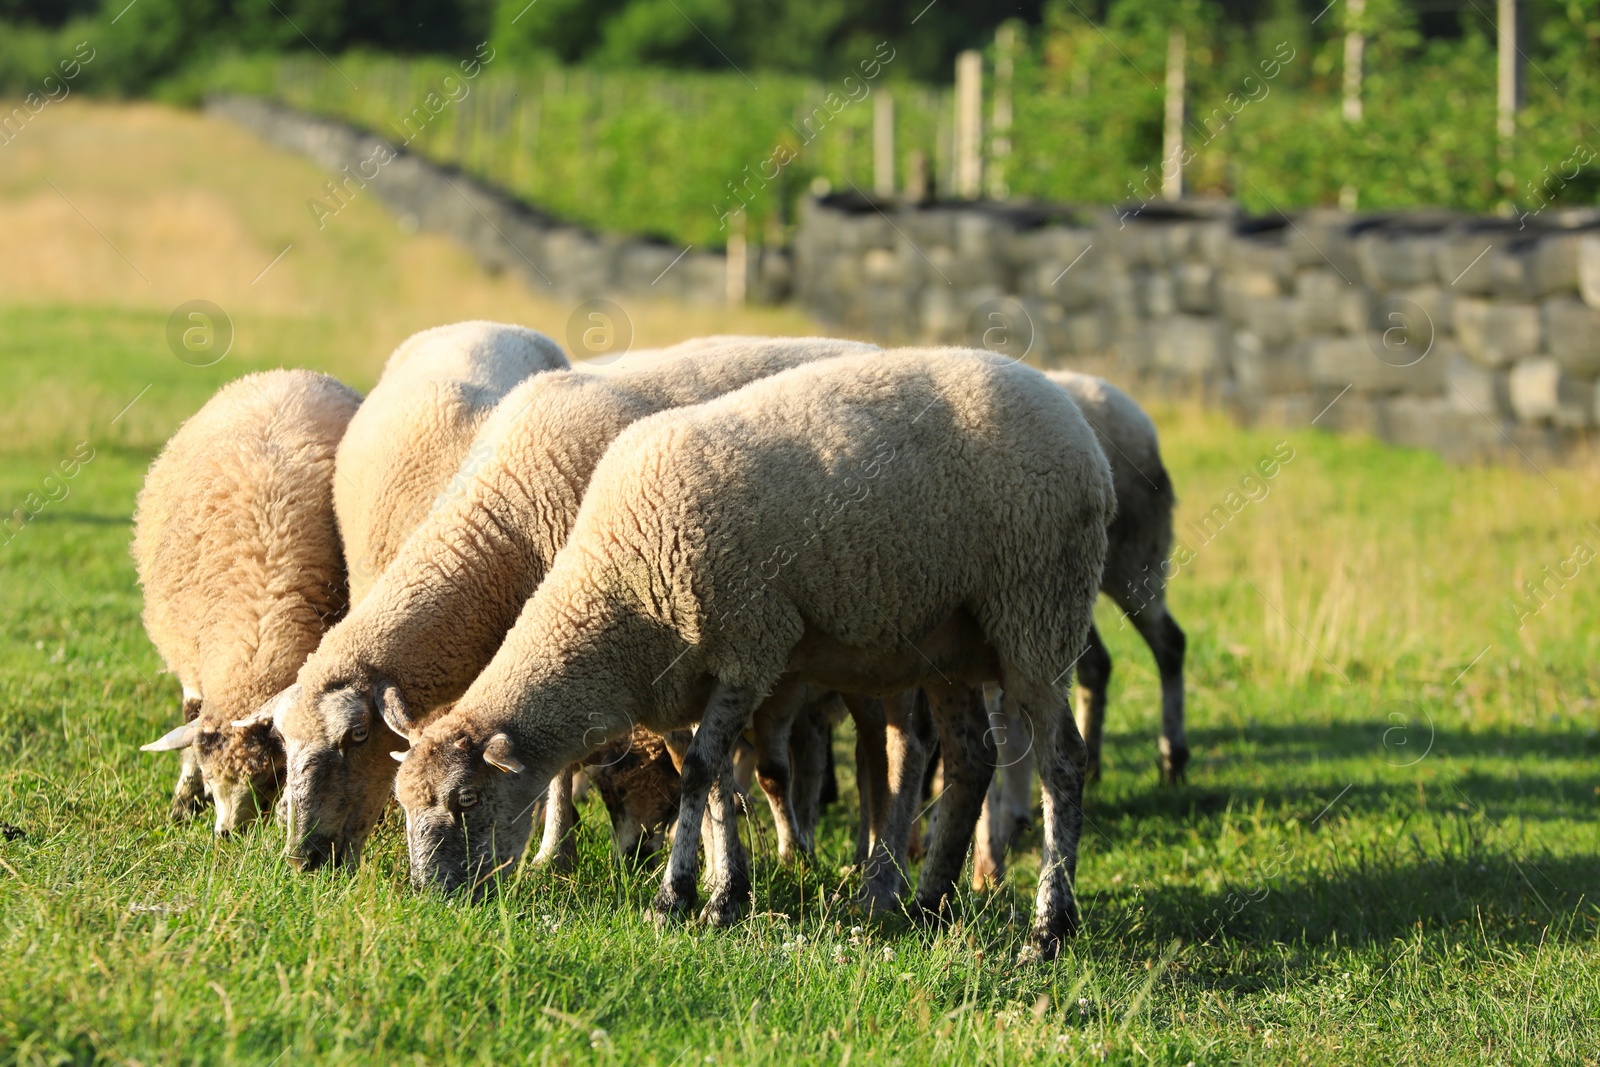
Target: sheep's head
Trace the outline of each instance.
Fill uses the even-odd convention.
[[[284,753],[269,718],[259,714],[240,721],[219,721],[203,714],[142,748],[146,751],[171,751],[192,748],[205,789],[216,809],[215,833],[223,837],[238,832],[272,809],[285,775]]]
[[[324,678],[308,663],[300,681],[276,697],[266,708],[282,738],[287,758],[287,860],[299,870],[313,870],[331,862],[349,868],[358,862],[361,848],[386,807],[396,769],[390,753],[406,748],[406,740],[389,723],[404,726],[407,716],[397,687],[367,670],[354,670]]]
[[[405,811],[412,880],[418,888],[434,887],[449,893],[468,888],[474,901],[484,896],[497,873],[510,868],[525,848],[532,829],[532,811],[544,794],[550,775],[537,776],[518,756],[518,746],[505,731],[479,738],[449,726],[448,722],[425,732],[402,759],[395,792]]]
[[[610,813],[616,849],[624,861],[641,864],[658,851],[665,839],[665,832],[679,811],[680,775],[660,735],[636,725],[631,735],[611,742],[585,759],[586,770]]]

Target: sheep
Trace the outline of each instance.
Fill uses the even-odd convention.
[[[460,695],[491,657],[545,573],[576,517],[590,473],[615,436],[635,420],[670,407],[699,402],[797,364],[873,346],[813,338],[681,346],[640,360],[633,369],[600,375],[581,370],[539,375],[507,394],[472,446],[475,469],[462,478],[448,501],[425,520],[366,596],[308,659],[294,685],[277,696],[270,710],[289,751],[289,863],[305,871],[333,861],[352,867],[387,802],[396,767],[388,757],[405,743],[385,722],[412,724]],[[570,804],[551,803],[551,819],[567,818]],[[554,841],[566,839],[553,825]]]
[[[410,533],[419,525],[463,460],[476,433],[501,397],[516,384],[539,372],[568,369],[568,360],[556,342],[524,327],[483,321],[466,321],[415,333],[396,348],[338,448],[334,502],[349,565],[351,604],[360,603]]]
[[[1085,754],[1066,702],[1073,662],[1085,643],[1115,501],[1109,467],[1082,414],[1060,390],[1029,368],[977,351],[903,350],[827,361],[786,372],[710,402],[642,420],[620,435],[594,472],[572,534],[493,659],[451,710],[415,730],[395,787],[405,816],[413,883],[480,897],[526,845],[530,812],[550,775],[638,723],[659,731],[700,723],[685,757],[677,832],[653,913],[660,921],[686,914],[696,903],[696,860],[703,811],[713,815],[711,895],[702,917],[713,925],[733,922],[749,899],[750,883],[718,801],[732,789],[728,750],[746,721],[797,699],[805,682],[849,692],[889,693],[923,685],[939,725],[945,761],[955,767],[917,894],[917,913],[936,920],[945,913],[979,812],[991,759],[971,685],[1000,678],[1040,725],[1046,838],[1029,955],[1051,958],[1078,924],[1073,888]]]
[[[346,601],[346,574],[332,507],[335,450],[360,402],[360,396],[331,377],[302,370],[274,370],[230,381],[180,427],[151,466],[137,501],[132,552],[144,594],[143,623],[152,642],[183,688],[183,724],[142,749],[184,753],[171,811],[174,821],[190,818],[210,796],[216,806],[215,833],[225,836],[242,829],[272,805],[284,770],[283,753],[265,720],[247,718],[266,698],[288,684]]]
[[[1154,655],[1162,684],[1162,720],[1158,762],[1162,779],[1172,784],[1182,780],[1189,756],[1184,729],[1184,633],[1166,608],[1165,589],[1175,501],[1172,485],[1162,460],[1155,425],[1131,397],[1098,377],[1054,370],[1046,375],[1073,399],[1103,445],[1112,472],[1117,503],[1101,590],[1123,609]],[[995,736],[1000,771],[980,821],[973,882],[979,888],[998,880],[1009,839],[1031,817],[1031,740],[1011,701],[995,702],[996,694],[990,694],[990,723]],[[1089,781],[1099,778],[1104,717],[1111,661],[1097,630],[1092,626],[1077,670],[1081,688],[1077,719],[1087,749]]]

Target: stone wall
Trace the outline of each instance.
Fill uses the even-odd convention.
[[[1359,216],[1324,210],[1253,219],[1226,202],[1148,203],[1112,211],[991,203],[909,204],[839,194],[803,203],[793,250],[757,250],[732,260],[743,284],[730,284],[728,255],[597,233],[552,218],[451,168],[430,163],[361,130],[254,99],[220,98],[207,109],[321,165],[339,186],[373,196],[408,224],[451,234],[491,267],[520,273],[534,289],[579,300],[632,295],[718,305],[740,291],[757,303],[793,298],[820,321],[886,343],[917,341],[979,345],[1049,365],[1068,363],[1154,388],[1200,393],[1245,419],[1365,431],[1397,443],[1435,449],[1453,459],[1520,458],[1535,462],[1571,455],[1600,426],[1600,211],[1547,212],[1535,218],[1500,220],[1429,211]]]
[[[1423,211],[1363,216],[1323,210],[1260,220],[1222,203],[1151,204],[1093,213],[1030,206],[875,203],[852,194],[805,204],[796,243],[795,288],[802,305],[826,322],[879,337],[983,345],[1050,364],[1072,362],[1213,398],[1245,418],[1367,431],[1397,443],[1434,448],[1455,459],[1566,455],[1600,422],[1600,212],[1572,212],[1518,221]]]

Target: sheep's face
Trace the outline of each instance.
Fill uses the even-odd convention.
[[[611,818],[616,850],[624,861],[641,865],[659,850],[665,838],[665,831],[677,815],[680,790],[679,774],[661,738],[636,726],[632,736],[611,742],[586,760],[586,770],[606,806]]]
[[[393,687],[365,680],[353,683],[324,686],[296,684],[275,700],[274,719],[284,742],[287,759],[287,812],[288,834],[286,857],[295,868],[308,871],[332,863],[351,869],[358,862],[361,848],[386,807],[396,768],[390,753],[403,749],[407,742],[387,725],[380,711],[383,694]]]
[[[473,900],[483,898],[497,873],[510,868],[525,848],[532,829],[532,811],[544,794],[549,779],[535,777],[515,755],[515,745],[504,732],[479,741],[465,734],[429,735],[421,737],[403,759],[395,791],[406,813],[407,838],[413,884],[420,888],[434,887],[449,893],[468,888]]]
[[[215,831],[220,837],[241,831],[274,807],[285,773],[283,751],[268,721],[251,721],[218,725],[202,724],[195,733],[193,745],[205,788],[213,800],[216,814]]]

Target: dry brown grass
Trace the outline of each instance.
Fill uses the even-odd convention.
[[[441,323],[477,317],[522,323],[561,339],[576,301],[540,297],[511,275],[490,275],[448,239],[430,234],[407,236],[373,199],[358,200],[318,230],[306,204],[327,177],[309,162],[266,146],[254,137],[210,117],[151,104],[107,105],[73,100],[46,110],[0,153],[0,303],[94,306],[165,312],[190,299],[209,299],[227,310],[239,328],[235,351],[243,361],[307,362],[306,355],[359,386],[368,385],[389,350],[411,332]],[[640,345],[661,344],[711,332],[804,333],[816,328],[789,310],[700,308],[630,298],[626,303]],[[287,254],[262,275],[280,252],[292,245]]]

